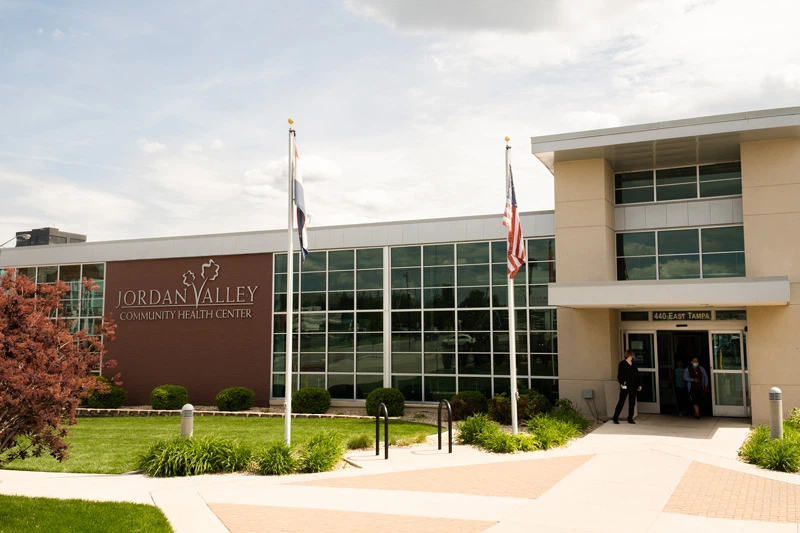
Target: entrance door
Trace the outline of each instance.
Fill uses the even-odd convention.
[[[624,337],[624,344],[625,350],[631,349],[635,354],[635,362],[638,368],[642,382],[642,390],[638,396],[638,410],[642,413],[659,413],[657,354],[655,344],[655,332],[625,332]]]
[[[744,359],[744,334],[740,331],[735,332],[710,332],[711,364],[711,376],[710,376],[714,416],[728,416],[743,417],[747,416],[747,390],[746,367]]]

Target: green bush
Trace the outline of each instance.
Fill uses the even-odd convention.
[[[527,422],[527,427],[529,432],[536,440],[541,448],[546,450],[550,448],[564,445],[574,438],[579,437],[582,433],[577,424],[571,420],[565,420],[551,414],[538,414]]]
[[[254,470],[256,474],[265,475],[285,475],[293,473],[298,468],[298,462],[293,453],[291,447],[280,441],[276,441],[256,450],[253,455]]]
[[[81,400],[81,404],[85,407],[93,408],[116,409],[123,405],[127,397],[127,393],[122,387],[111,384],[108,379],[98,376],[97,381],[106,384],[108,388],[107,392],[94,391],[87,397]]]
[[[463,391],[452,397],[450,401],[454,420],[463,420],[470,416],[482,413],[487,413],[489,405],[488,400],[480,391]]]
[[[188,393],[186,388],[178,385],[162,385],[153,389],[151,393],[151,405],[154,410],[178,410],[188,403]]]
[[[211,436],[207,436],[199,439],[180,437],[155,442],[139,457],[138,466],[146,475],[154,477],[163,477],[186,476],[240,471],[246,468],[251,456],[251,452],[248,446],[229,440]]]
[[[570,403],[569,407],[563,407],[552,410],[548,415],[552,418],[566,422],[572,425],[582,434],[591,427],[591,423],[577,410],[573,408]]]
[[[542,413],[548,412],[551,408],[551,404],[547,398],[533,389],[520,391],[520,396],[517,403],[518,421],[522,423]],[[490,418],[504,425],[511,425],[511,404],[510,397],[505,393],[501,393],[490,400],[488,410]]]
[[[800,430],[800,408],[796,407],[794,408],[793,408],[790,414],[789,421],[790,422],[795,426],[796,426],[796,429]]]
[[[231,387],[225,389],[218,393],[215,399],[217,408],[221,411],[242,411],[249,410],[254,404],[254,399],[255,395],[254,391],[244,387]]]
[[[348,450],[364,449],[374,447],[374,439],[370,435],[364,434],[360,434],[358,435],[354,435],[348,438],[346,445]]]
[[[534,436],[519,433],[514,436],[515,444],[517,451],[527,452],[536,450],[540,449],[540,445]]]
[[[494,431],[486,431],[481,436],[481,445],[488,451],[495,453],[512,453],[517,451],[515,438],[510,434],[498,429]]]
[[[292,395],[292,411],[297,413],[320,414],[326,413],[330,407],[331,403],[331,395],[326,389],[313,387],[307,387],[299,390]]]
[[[331,431],[325,431],[313,435],[308,441],[301,452],[299,462],[300,471],[307,473],[327,472],[334,469],[344,457],[345,450],[343,440],[339,433]]]
[[[388,412],[388,416],[393,417],[399,417],[404,415],[405,399],[404,395],[399,390],[391,388],[376,388],[367,396],[366,403],[366,411],[368,416],[376,416],[381,403],[385,404]]]
[[[739,454],[745,462],[756,465],[762,465],[766,448],[770,440],[770,428],[767,426],[758,426],[753,429],[739,450]]]
[[[499,431],[499,423],[490,420],[486,414],[478,414],[467,418],[459,424],[458,429],[457,441],[461,444],[481,444],[481,435],[485,432],[495,430]]]
[[[759,466],[772,470],[792,473],[800,471],[800,438],[792,434],[788,434],[781,439],[771,440],[766,447],[762,460]]]

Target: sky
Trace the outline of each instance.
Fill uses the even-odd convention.
[[[87,235],[93,241],[286,228],[287,118],[294,118],[312,227],[497,213],[499,225],[504,205],[504,136],[509,136],[519,206],[522,211],[553,209],[553,177],[529,150],[532,136],[744,111],[800,105],[800,3],[795,0],[435,0],[378,0],[74,1],[0,0],[0,243],[22,230],[48,226]]]

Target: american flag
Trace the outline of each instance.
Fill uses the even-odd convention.
[[[305,205],[304,194],[304,186],[302,177],[299,167],[299,152],[295,140],[294,149],[294,161],[292,167],[293,172],[294,196],[294,201],[296,208],[296,216],[298,227],[298,234],[300,246],[301,260],[304,261],[308,253],[308,218]]]
[[[510,164],[509,166],[509,183],[505,208],[502,224],[508,228],[507,268],[509,279],[513,279],[526,260],[523,238],[523,233],[519,217],[515,192],[513,182],[513,177]]]

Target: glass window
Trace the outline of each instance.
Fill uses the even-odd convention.
[[[392,269],[391,274],[391,284],[392,288],[421,288],[421,268],[399,268],[397,269]]]
[[[352,270],[354,267],[354,254],[353,250],[343,250],[341,251],[333,251],[329,252],[329,270]],[[284,260],[285,262],[285,255]]]
[[[555,261],[551,262],[538,262],[529,264],[529,279],[530,283],[541,283],[556,282],[556,276]]]
[[[309,273],[303,272],[301,276],[301,290],[305,292],[324,292],[326,289],[326,273]]]
[[[329,284],[329,291],[353,290],[355,277],[353,271],[340,271],[338,272],[331,272],[328,274]]]
[[[42,267],[38,267],[38,271],[36,281],[36,283],[55,283],[58,279],[58,266],[46,266]]]
[[[489,287],[470,287],[468,288],[458,289],[458,308],[489,307],[490,295],[490,291]]]
[[[736,226],[732,227],[706,228],[701,229],[703,253],[740,251],[744,251],[744,245],[743,226]]]
[[[662,169],[656,170],[656,185],[659,186],[683,184],[695,184],[697,180],[697,167],[693,166],[689,167]]]
[[[694,229],[690,230],[664,231],[658,232],[658,252],[659,256],[666,255],[699,253],[698,232]]]
[[[454,288],[442,288],[440,289],[424,289],[424,306],[427,308],[454,308]]]
[[[617,279],[622,281],[627,280],[656,280],[656,259],[654,255],[653,257],[638,257],[618,258],[617,263]]]
[[[424,287],[453,287],[455,284],[455,277],[454,269],[451,267],[426,267],[424,270]]]
[[[383,249],[379,248],[373,249],[359,249],[356,251],[357,257],[357,268],[362,269],[383,268]]]
[[[425,331],[454,331],[455,327],[455,311],[424,311],[424,325]]]
[[[354,375],[346,375],[328,374],[328,390],[332,398],[337,399],[353,399],[355,390],[354,387]]]
[[[742,190],[741,179],[735,180],[725,180],[709,182],[700,182],[700,198],[725,196],[742,195]]]
[[[485,377],[464,376],[458,378],[458,382],[459,392],[470,390],[478,391],[488,398],[492,398],[491,391],[492,382],[491,378]]]
[[[743,277],[746,275],[745,262],[745,255],[742,251],[737,253],[725,253],[703,254],[703,277],[708,278],[735,277]]]
[[[507,241],[495,241],[491,243],[491,247],[492,263],[501,263],[505,264],[507,261]]]
[[[432,245],[424,246],[423,253],[424,266],[433,266],[454,265],[454,248],[452,244],[447,244],[445,245]]]
[[[399,390],[404,394],[406,401],[422,401],[422,380],[421,376],[392,376],[392,388],[395,388]]]
[[[357,315],[357,326],[359,332],[383,332],[383,312],[373,312],[369,313],[359,312]]]
[[[490,269],[488,264],[480,265],[460,266],[457,268],[458,284],[460,286],[471,286],[488,285],[489,283]]]
[[[306,258],[302,263],[302,271],[307,272],[314,272],[325,271],[327,268],[327,252],[312,251],[307,254]]]
[[[528,240],[528,257],[529,261],[555,261],[555,239],[550,238],[548,239],[542,239]]]
[[[354,349],[354,337],[353,333],[347,333],[343,334],[328,334],[328,350],[332,352],[352,352]]]
[[[421,306],[421,290],[417,289],[413,289],[409,290],[392,290],[392,309],[419,309]]]
[[[81,265],[69,265],[67,266],[61,266],[60,269],[59,279],[67,283],[79,281],[81,280]]]
[[[97,281],[98,280],[104,280],[104,275],[105,265],[101,263],[99,264],[83,264],[83,277]]]
[[[383,305],[383,295],[382,291],[357,291],[357,307],[359,310],[366,309],[382,309]]]
[[[626,204],[648,202],[654,202],[654,191],[652,187],[615,190],[615,203],[619,205]]]
[[[642,232],[638,233],[620,233],[616,235],[617,251],[617,256],[640,256],[655,255],[655,232]]]
[[[392,356],[392,373],[408,373],[413,374],[422,372],[421,365],[421,357],[419,354],[405,353],[394,353]]]
[[[746,310],[716,310],[716,320],[746,320]]]
[[[420,333],[393,333],[391,337],[392,341],[392,352],[395,353],[401,352],[414,353],[422,353],[422,337]]]
[[[365,271],[357,271],[357,290],[370,289],[381,289],[383,286],[383,270],[369,270]]]
[[[354,372],[355,364],[354,353],[328,353],[328,372]]]
[[[383,387],[383,377],[379,375],[356,375],[356,399],[365,399],[374,389]]]
[[[354,309],[354,291],[347,291],[345,292],[329,292],[329,310],[350,310]]]
[[[659,262],[658,269],[659,279],[688,279],[700,277],[700,264],[699,255],[675,255],[673,256],[659,257]]]
[[[624,173],[615,174],[615,188],[620,189],[625,189],[652,186],[653,184],[653,173],[652,169],[647,171],[643,171]]]
[[[357,373],[362,373],[383,372],[383,354],[377,353],[359,353],[356,357],[356,369]],[[382,376],[381,378],[381,384],[382,382]]]
[[[443,399],[449,400],[452,396],[456,394],[456,380],[452,377],[433,377],[429,376],[424,379],[425,387],[425,401],[439,401]]]
[[[421,262],[421,249],[418,245],[409,247],[391,248],[391,267],[409,267],[420,266]]]
[[[649,312],[645,311],[622,311],[621,314],[621,321],[649,321]]]
[[[333,332],[339,332],[343,331],[346,332],[354,330],[354,313],[351,312],[347,313],[328,313],[328,331]]]
[[[326,293],[322,292],[318,293],[303,293],[301,297],[301,311],[322,311],[326,310]]]
[[[392,324],[392,331],[422,331],[422,314],[419,312],[393,312],[391,316]]]
[[[489,255],[490,251],[488,242],[481,243],[461,243],[457,245],[457,261],[459,265],[464,264],[476,264],[489,263],[490,259]]]

